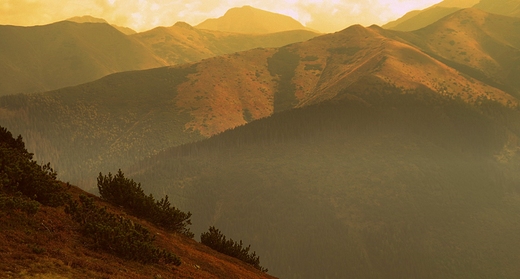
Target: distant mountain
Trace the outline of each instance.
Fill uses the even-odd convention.
[[[90,83],[39,94],[0,97],[0,122],[15,133],[24,135],[28,146],[40,162],[53,161],[62,179],[90,187],[100,171],[126,170],[156,197],[167,194],[199,218],[193,220],[196,233],[213,224],[230,233],[232,239],[246,236],[265,258],[265,264],[275,276],[289,278],[517,278],[520,243],[516,236],[520,228],[517,221],[519,176],[520,104],[520,19],[486,13],[476,9],[466,9],[454,13],[421,30],[405,32],[356,25],[339,32],[278,48],[257,49],[205,59],[197,63],[114,74]]]
[[[6,94],[41,92],[92,81],[112,73],[133,70],[139,70],[163,66],[194,62],[219,55],[260,47],[277,47],[310,39],[319,34],[303,30],[284,31],[279,33],[248,35],[196,29],[184,23],[179,23],[171,27],[161,27],[142,33],[126,36],[101,19],[89,17],[72,18],[72,20],[85,23],[66,21],[44,26],[28,27],[0,26],[0,52],[0,72],[4,73],[0,78],[0,96]]]
[[[245,6],[238,8],[233,8],[227,11],[222,17],[214,19],[208,19],[201,23],[195,26],[196,28],[229,32],[253,34],[266,33],[273,33],[294,30],[311,30],[305,27],[299,22],[288,16],[257,9],[250,6]]]
[[[396,20],[388,23],[382,26],[382,28],[403,31],[413,31],[424,27],[440,19],[461,9],[469,8],[479,2],[479,0],[445,0],[424,10],[415,10],[408,13]]]
[[[91,16],[85,15],[87,16],[78,16],[67,19],[69,21],[80,23],[109,23],[105,20],[100,18],[96,18]],[[114,27],[124,34],[129,35],[135,34],[138,33],[134,30],[128,27],[119,26],[115,25],[111,25]]]
[[[260,47],[280,47],[289,44],[308,40],[320,34],[305,30],[294,30],[275,33],[263,34],[243,34],[224,32],[195,28],[184,22],[178,22],[174,26],[168,27],[160,27],[134,35],[134,37],[142,42],[155,52],[156,55],[166,60],[169,64],[173,65],[199,61],[206,58],[247,50]]]
[[[0,73],[0,95],[4,95],[22,92],[28,93],[55,89],[91,81],[112,73],[140,69],[152,68],[167,65],[165,61],[155,55],[139,41],[125,35],[106,23],[78,23],[67,21],[63,21],[54,24],[30,27],[0,26]]]

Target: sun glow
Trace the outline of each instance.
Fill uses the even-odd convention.
[[[178,21],[184,21],[190,24],[195,25],[206,19],[221,16],[230,8],[248,5],[261,9],[288,15],[298,20],[309,27],[324,32],[333,32],[355,24],[369,25],[374,24],[383,24],[390,20],[396,19],[411,10],[425,8],[441,1],[439,0],[334,0],[329,1],[317,0],[289,0],[280,2],[279,0],[227,0],[223,1],[201,0],[190,1],[186,0],[75,0],[64,1],[60,0],[4,0],[0,7],[0,24],[25,25],[35,25],[46,24],[75,16],[88,15],[102,18],[116,25],[127,26],[139,31],[151,29],[158,25],[169,26]]]

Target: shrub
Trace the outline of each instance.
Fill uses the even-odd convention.
[[[257,269],[263,272],[267,272],[269,270],[261,266],[260,265],[259,255],[258,257],[255,252],[249,253],[250,249],[250,245],[243,247],[242,239],[238,242],[236,242],[231,239],[228,240],[216,227],[209,227],[209,231],[201,234],[201,243],[219,252],[238,259],[251,265]]]
[[[13,194],[19,192],[28,197],[45,205],[56,207],[65,204],[70,197],[57,179],[57,174],[50,166],[50,162],[44,165],[40,165],[32,159],[34,155],[26,150],[21,136],[15,139],[12,135],[6,128],[0,127],[0,188],[5,192]]]
[[[182,233],[192,238],[194,236],[186,226],[191,225],[191,212],[186,213],[172,206],[169,200],[168,195],[157,202],[151,194],[147,196],[142,189],[140,184],[136,183],[131,179],[126,178],[120,169],[116,175],[109,174],[104,176],[100,173],[97,179],[98,183],[98,188],[101,198],[111,203],[122,207],[129,211],[133,215],[147,220],[159,226],[171,231]]]
[[[125,259],[134,260],[143,263],[158,263],[173,264],[178,266],[182,263],[177,256],[168,251],[157,248],[153,244],[155,237],[151,235],[148,230],[144,227],[120,216],[107,212],[106,208],[102,208],[94,204],[93,199],[81,194],[80,202],[74,201],[70,201],[65,209],[66,213],[70,214],[74,220],[80,224],[80,229],[83,235],[91,239],[94,247],[107,251]]]

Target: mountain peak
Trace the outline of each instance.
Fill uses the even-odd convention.
[[[273,33],[294,30],[310,30],[294,19],[288,16],[259,9],[245,5],[247,6],[238,7],[229,9],[222,17],[209,19],[206,20],[195,27],[200,29],[204,29],[228,32],[256,34],[267,33]]]
[[[182,21],[178,21],[180,22],[177,22],[172,26],[176,27],[190,30],[194,29],[194,27],[187,23]]]

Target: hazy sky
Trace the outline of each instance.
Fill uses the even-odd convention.
[[[324,32],[331,32],[340,30],[354,24],[370,25],[375,24],[381,25],[400,16],[411,10],[426,8],[442,0],[288,0],[284,1],[276,0],[226,0],[222,1],[204,0],[193,1],[189,0],[0,0],[0,24],[22,25],[26,26],[46,24],[79,15],[90,15],[103,18],[114,24],[130,27],[138,31],[144,31],[160,25],[169,27],[178,21],[184,21],[192,25],[196,25],[205,19],[222,16],[229,8],[249,5],[258,8],[291,16],[301,22],[308,27]]]

